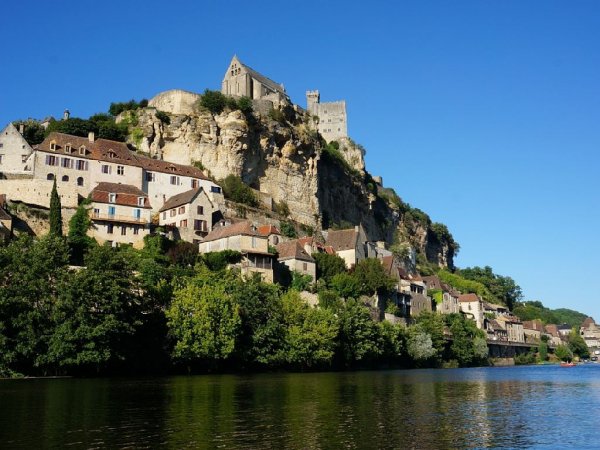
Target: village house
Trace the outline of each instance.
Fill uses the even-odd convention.
[[[151,220],[151,209],[147,194],[134,186],[124,184],[101,182],[90,192],[91,207],[90,211],[92,224],[89,234],[101,243],[107,243],[114,246],[125,244],[130,244],[137,248],[143,247],[143,238],[148,234]]]
[[[388,301],[392,302],[396,308],[396,314],[404,319],[410,317],[411,313],[410,277],[404,269],[398,266],[397,262],[393,256],[385,256],[380,259],[385,273],[396,282],[395,288],[389,297]],[[402,284],[403,282],[407,283],[404,290],[402,288]],[[427,306],[425,305],[419,305],[422,308]],[[394,322],[399,321],[395,319]],[[415,285],[415,291],[417,288]]]
[[[265,236],[260,236],[250,221],[243,221],[230,224],[227,222],[214,227],[212,231],[206,236],[202,240],[199,244],[199,253],[217,252],[225,250],[232,250],[242,253],[242,260],[239,266],[243,275],[254,273],[260,274],[263,280],[272,283],[274,279],[273,272],[273,255],[268,252],[268,240]]]
[[[501,325],[505,329],[507,333],[507,338],[509,342],[525,342],[525,338],[523,328],[523,324],[520,319],[515,316],[511,315],[500,315],[496,317],[495,321]]]
[[[167,200],[159,211],[159,226],[165,226],[173,239],[180,239],[192,243],[199,244],[200,240],[210,232],[212,228],[212,221],[213,213],[216,209],[203,188],[198,187],[176,195],[171,197]]]
[[[366,258],[366,243],[368,240],[363,227],[360,225],[350,229],[338,230],[328,230],[326,238],[325,245],[331,247],[336,254],[344,260],[348,269],[352,268],[360,261]]]
[[[562,339],[566,339],[572,331],[572,327],[566,323],[562,323],[564,324],[557,325],[557,330],[561,338]]]
[[[540,342],[544,327],[542,322],[540,320],[536,319],[537,320],[523,321],[523,329],[525,340],[525,342],[531,343],[535,343]]]
[[[24,128],[21,124],[19,130],[10,122],[0,133],[0,178],[5,177],[9,174],[31,174],[32,170],[31,163],[31,156],[33,149],[27,142],[23,136]]]
[[[297,239],[286,242],[280,242],[276,247],[278,255],[278,261],[288,267],[290,271],[310,276],[313,282],[316,281],[316,263],[310,254],[309,255]]]
[[[486,323],[487,340],[500,341],[508,341],[508,334],[506,329],[495,319],[490,319]]]
[[[423,280],[426,286],[429,296],[431,296],[431,291],[436,291],[441,292],[442,301],[438,304],[436,302],[436,311],[445,314],[450,314],[459,313],[460,309],[458,301],[459,293],[443,282],[437,276],[433,275],[434,276],[424,276]]]
[[[557,346],[562,344],[564,342],[563,341],[559,332],[558,329],[557,325],[553,324],[548,324],[544,326],[545,335],[548,337],[548,342],[553,346]]]
[[[475,321],[478,329],[485,329],[484,318],[484,310],[483,301],[477,295],[473,293],[463,294],[458,297],[460,309],[467,317]]]
[[[262,236],[267,237],[269,245],[274,247],[278,245],[282,241],[282,237],[281,233],[277,227],[273,225],[261,225],[257,229],[258,234]]]
[[[580,329],[580,333],[588,347],[597,349],[600,348],[600,328],[595,322],[593,318],[587,317],[582,324]]]

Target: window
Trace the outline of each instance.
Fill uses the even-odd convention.
[[[0,143],[0,148],[3,148],[3,143]]]
[[[198,180],[194,179],[192,179],[191,182],[191,186],[193,189],[198,188]]]
[[[83,186],[84,184],[84,179],[82,177],[78,177],[77,180],[77,185],[79,186]]]
[[[69,177],[67,175],[63,175],[62,180],[63,182],[67,182],[69,181]]]
[[[50,150],[56,150],[56,143],[55,141],[51,141],[50,144]]]
[[[174,175],[170,177],[170,184],[175,185],[179,185],[180,183],[179,177]]]
[[[116,194],[114,193],[109,193],[109,202],[111,203],[115,203],[116,201]]]
[[[138,197],[137,201],[137,205],[140,206],[144,206],[145,201],[144,197]]]
[[[211,192],[216,193],[221,193],[221,188],[217,186],[211,186]]]
[[[112,224],[107,224],[107,234],[113,234],[114,225]]]
[[[167,215],[166,211],[164,211],[163,214],[163,219],[166,219]]]
[[[86,147],[82,145],[79,149],[79,155],[85,155],[86,153]]]
[[[307,271],[307,263],[303,263],[303,270],[306,271]]]
[[[113,206],[109,206],[108,209],[108,215],[110,216],[114,216],[115,214],[115,207]]]
[[[185,206],[181,206],[180,208],[179,206],[178,213],[179,214],[184,214],[185,212]]]
[[[123,225],[122,227],[121,225],[121,235],[124,236],[128,233],[125,232],[127,231],[127,227]]]
[[[174,217],[177,213],[176,214],[176,209],[171,209],[170,212],[170,217]]]
[[[58,164],[58,159],[56,156],[52,155],[46,155],[46,165],[53,166],[59,165]]]
[[[48,174],[47,175],[47,180],[54,180],[54,174],[50,173]]]
[[[76,164],[75,166],[77,170],[82,170],[80,171],[87,170],[88,170],[88,162],[83,160],[76,160]]]
[[[188,223],[187,219],[183,219],[185,220],[181,220],[179,226],[183,228],[187,228],[188,224]]]
[[[135,218],[139,220],[141,217],[141,210],[136,208],[136,209],[133,210],[134,219]]]
[[[73,160],[70,158],[62,158],[62,162],[61,166],[64,168],[72,168],[72,164]]]
[[[28,157],[28,155],[22,155],[22,163],[25,163]]]
[[[152,172],[146,172],[146,180],[147,182],[151,182],[155,181],[155,174]]]
[[[98,208],[94,208],[93,212],[93,216],[96,217],[98,217],[100,214],[100,210]]]
[[[116,154],[111,148],[108,152],[108,157],[112,159],[115,158],[116,158],[117,155]]]
[[[196,219],[195,221],[194,219],[194,230],[199,231],[207,231],[207,222],[203,220]]]
[[[71,143],[70,145],[69,143],[65,145],[65,150],[64,148],[65,153],[71,153],[72,148]]]
[[[133,225],[133,234],[135,235],[139,235],[139,226],[135,225],[134,227]]]
[[[124,166],[118,165],[117,168],[117,174],[120,175],[124,175]]]
[[[111,240],[107,240],[106,243],[108,246],[113,247],[113,241]]]
[[[204,215],[204,210],[203,206],[197,206],[197,214],[200,215]]]
[[[111,166],[107,165],[102,165],[101,168],[102,173],[105,174],[111,174]]]

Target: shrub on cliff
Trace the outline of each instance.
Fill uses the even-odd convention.
[[[253,207],[257,207],[259,203],[253,190],[243,182],[241,178],[234,175],[228,175],[226,178],[220,181],[225,197],[237,203],[241,203]]]

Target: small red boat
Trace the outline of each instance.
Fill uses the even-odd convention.
[[[561,362],[560,365],[562,367],[572,367],[576,366],[576,363],[572,362]]]

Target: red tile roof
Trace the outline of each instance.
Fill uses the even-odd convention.
[[[93,202],[104,203],[114,203],[109,201],[109,194],[112,193],[116,194],[116,198],[114,204],[144,208],[151,208],[147,194],[134,186],[130,185],[115,183],[101,182],[90,192],[90,197]],[[138,198],[144,198],[144,203],[142,207],[138,203]]]
[[[460,302],[480,302],[481,300],[477,295],[473,293],[468,293],[470,294],[465,294],[459,295],[458,300]]]
[[[276,246],[278,253],[278,260],[282,260],[295,259],[310,262],[314,262],[314,259],[305,251],[303,247],[298,240],[292,240],[294,241],[282,242]]]
[[[276,227],[272,225],[263,225],[257,228],[257,230],[258,234],[262,236],[269,236],[273,234],[277,235],[281,235],[281,234],[277,227]]]
[[[160,209],[159,212],[165,211],[180,206],[190,203],[198,196],[203,189],[201,188],[195,188],[190,190],[173,196],[168,199]]]
[[[148,171],[152,171],[192,177],[200,179],[207,179],[203,172],[195,167],[172,163],[167,161],[150,158],[146,156],[138,154],[130,150],[125,143],[100,138],[90,142],[89,138],[55,132],[51,132],[36,148],[37,150],[57,154],[66,154],[75,157],[118,163],[142,168]],[[66,145],[70,145],[72,149],[72,153],[65,153]],[[85,155],[79,155],[79,149],[85,146]],[[55,145],[55,149],[51,150],[51,144],[54,140]]]
[[[222,226],[214,228],[201,242],[208,242],[228,237],[240,235],[259,236],[255,230],[251,222],[247,221],[243,221],[241,222],[233,223],[230,225]]]
[[[582,324],[582,327],[585,328],[589,328],[590,326],[591,325],[596,323],[592,317],[587,317]]]

